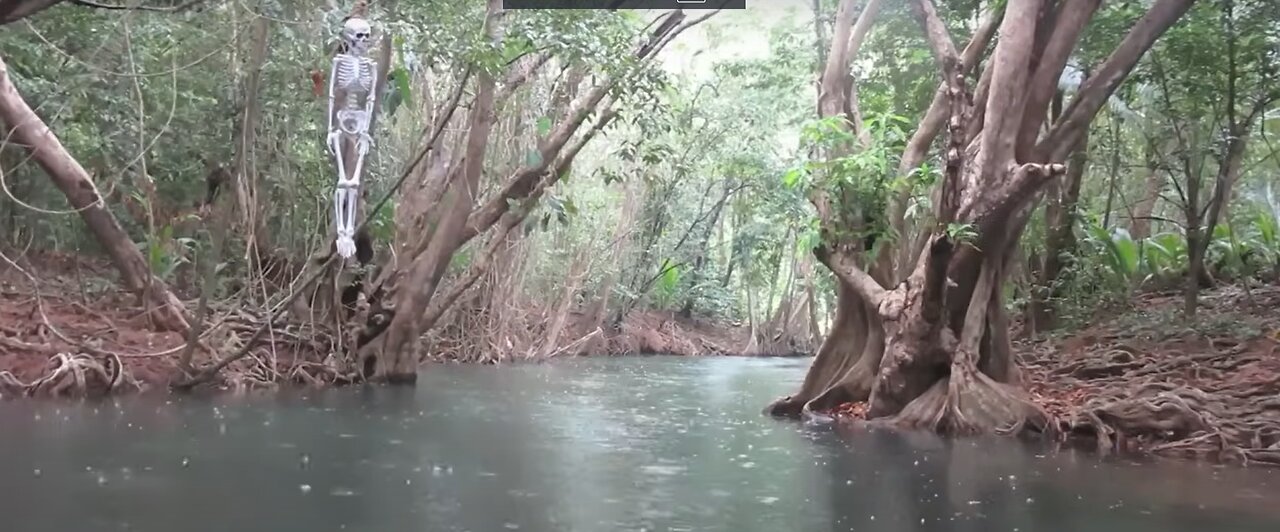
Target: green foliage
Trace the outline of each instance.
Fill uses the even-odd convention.
[[[196,249],[196,239],[185,237],[174,238],[173,233],[173,227],[166,224],[155,237],[138,245],[147,260],[150,271],[159,278],[166,281],[172,281],[174,273],[179,266],[189,263]]]
[[[960,244],[973,245],[977,238],[978,234],[974,225],[969,223],[953,223],[946,224],[945,233],[950,240]]]

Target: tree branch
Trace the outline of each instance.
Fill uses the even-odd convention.
[[[538,186],[538,182],[576,131],[618,81],[610,77],[593,87],[573,105],[567,115],[539,144],[539,164],[522,166],[508,178],[500,191],[468,217],[466,225],[460,235],[461,242],[465,242],[494,225],[509,208],[509,201],[528,196]],[[684,15],[680,12],[673,12],[636,50],[635,57],[642,60],[649,58],[661,51],[673,36],[707,19],[719,11],[714,11],[705,15],[681,24]],[[589,133],[583,139],[589,139],[595,133]],[[559,174],[553,174],[554,179],[558,179]]]
[[[916,0],[912,5],[915,14],[923,28],[940,71],[944,83],[950,83],[953,77],[953,72],[962,67],[953,42],[945,25],[938,16],[932,0]]]
[[[958,219],[974,221],[977,225],[979,233],[985,233],[1007,222],[1007,216],[1021,206],[1045,184],[1054,178],[1066,173],[1066,165],[1057,163],[1051,164],[1026,163],[1019,166],[1011,172],[1011,177],[1001,184],[997,192],[982,197],[997,198],[989,204],[972,203],[962,206]]]
[[[1016,157],[1020,161],[1044,162],[1033,155],[1037,137],[1044,122],[1049,105],[1057,89],[1059,79],[1084,29],[1100,6],[1101,0],[1065,0],[1061,6],[1047,45],[1041,54],[1039,63],[1026,88],[1028,95],[1017,140]]]
[[[1036,147],[1036,152],[1044,155],[1044,160],[1051,161],[1064,160],[1097,113],[1136,65],[1139,60],[1154,43],[1161,36],[1189,10],[1196,0],[1157,0],[1144,16],[1138,21],[1108,58],[1100,65],[1095,73],[1079,89],[1076,96],[1063,112],[1063,118]]]
[[[159,12],[178,12],[195,6],[209,0],[189,0],[179,5],[162,7],[158,6],[140,5],[129,5],[102,3],[90,0],[68,0],[70,3],[85,7],[107,10],[129,10]]]
[[[1007,11],[999,31],[1000,39],[994,53],[989,95],[986,102],[980,148],[975,162],[977,170],[975,183],[980,186],[991,184],[998,171],[1010,163],[1014,156],[1014,146],[1021,121],[1021,108],[1019,100],[1024,89],[1031,52],[1034,46],[1035,31],[1042,1],[1038,0],[1022,0],[1008,4]]]
[[[823,243],[813,249],[813,255],[846,285],[858,293],[868,305],[874,308],[878,307],[887,295],[887,291],[873,278],[859,267],[848,257],[842,252],[834,251]]]

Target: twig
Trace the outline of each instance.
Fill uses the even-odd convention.
[[[142,5],[125,5],[100,3],[92,0],[70,0],[70,3],[91,8],[107,10],[130,10],[169,13],[182,11],[204,2],[208,0],[190,0],[182,4],[174,6],[165,7]]]

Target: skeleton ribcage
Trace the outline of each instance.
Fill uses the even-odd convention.
[[[337,87],[345,91],[348,96],[348,102],[352,102],[356,98],[367,95],[373,89],[373,67],[371,60],[343,54],[337,57],[338,62],[336,75]]]

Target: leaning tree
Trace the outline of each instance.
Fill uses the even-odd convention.
[[[945,127],[941,177],[931,189],[932,216],[913,225],[905,215],[906,192],[871,205],[858,195],[857,179],[814,179],[810,197],[819,217],[820,241],[813,254],[838,278],[836,311],[832,327],[798,393],[773,402],[767,411],[780,417],[811,414],[847,402],[867,401],[867,418],[948,433],[1047,430],[1048,415],[1019,392],[1002,292],[1016,244],[1045,184],[1065,172],[1064,161],[1086,132],[1091,120],[1155,41],[1189,9],[1195,0],[1154,0],[1104,60],[1087,68],[1092,74],[1063,109],[1050,111],[1060,78],[1089,23],[1099,11],[1101,0],[1021,0],[993,3],[964,48],[958,50],[931,0],[913,0],[912,11],[923,29],[942,81],[900,158],[897,172],[902,181],[912,178]],[[873,145],[875,133],[862,124],[851,65],[879,13],[882,1],[841,0],[817,100],[820,118],[847,131],[841,141],[822,145],[825,173],[858,166],[840,164]],[[874,231],[877,225],[893,227],[893,231]],[[988,44],[998,35],[994,49],[987,55]]]

